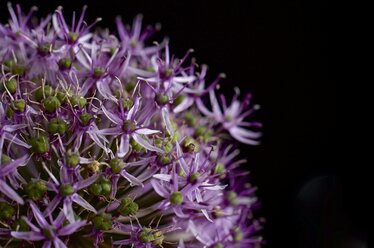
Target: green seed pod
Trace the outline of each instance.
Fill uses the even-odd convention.
[[[133,105],[133,101],[129,98],[123,98],[122,101],[123,108],[126,110],[129,110]]]
[[[214,248],[224,248],[223,244],[219,243],[217,244],[216,245],[215,243]]]
[[[22,112],[25,110],[26,104],[24,99],[21,99],[13,101],[12,105],[13,105],[14,110]]]
[[[30,230],[29,226],[28,225],[24,219],[18,219],[12,223],[11,228],[14,231],[18,231],[25,232]]]
[[[159,105],[163,105],[167,103],[168,103],[169,99],[170,98],[166,95],[162,94],[158,94],[156,97],[156,101]]]
[[[154,233],[154,236],[155,240],[153,241],[153,245],[157,246],[161,246],[163,242],[165,237],[164,236],[161,231],[158,231]]]
[[[15,212],[15,208],[11,205],[5,202],[0,202],[0,220],[9,220],[14,216]]]
[[[51,113],[56,111],[61,105],[61,104],[57,97],[55,96],[50,96],[43,101],[43,105],[46,110]]]
[[[111,182],[108,180],[104,181],[101,184],[102,189],[102,193],[103,195],[107,195],[111,193]]]
[[[220,174],[225,172],[225,165],[221,163],[217,163],[217,164],[214,171],[215,174]]]
[[[237,241],[237,242],[242,240],[243,238],[243,233],[239,227],[235,228],[234,228],[233,232],[232,230],[233,234],[234,240]]]
[[[96,196],[102,195],[102,188],[101,184],[97,183],[94,183],[90,185],[89,188],[89,192]]]
[[[133,151],[139,152],[145,149],[144,148],[144,147],[139,144],[133,139],[131,137],[130,142],[130,144],[132,148]]]
[[[193,138],[188,136],[184,141],[184,144],[183,145],[186,151],[189,152],[198,152],[199,150],[199,146],[198,142],[196,142]]]
[[[157,157],[157,161],[163,165],[167,165],[168,164],[172,161],[170,157],[164,154],[162,155],[158,155]]]
[[[2,154],[1,161],[1,162],[3,165],[6,164],[10,163],[12,161],[10,157],[4,154]]]
[[[6,89],[12,94],[14,94],[16,92],[17,86],[18,85],[16,80],[13,78],[9,80],[7,80],[4,82],[0,84],[0,88],[3,93],[4,91],[5,93]]]
[[[190,176],[190,178],[189,178],[191,183],[196,183],[198,179],[201,175],[199,172],[194,172],[196,173],[192,173]]]
[[[36,90],[34,94],[35,100],[39,102],[40,102],[44,99],[52,95],[53,94],[53,90],[51,86],[47,85],[44,85],[44,88],[43,86]]]
[[[79,117],[81,121],[81,123],[85,126],[87,126],[92,118],[92,115],[88,113],[82,113]]]
[[[70,98],[70,101],[73,107],[78,106],[82,108],[86,105],[87,101],[85,98],[80,96],[75,95]]]
[[[137,203],[134,202],[131,198],[127,197],[127,198],[122,199],[120,204],[117,210],[121,215],[125,216],[132,215],[134,216],[137,212],[139,208]]]
[[[96,67],[95,66],[94,71],[93,73],[95,77],[101,77],[105,72],[106,71],[105,68],[100,67]]]
[[[44,182],[40,180],[36,181],[32,181],[27,184],[25,188],[25,191],[29,198],[35,201],[41,199],[44,195],[46,193],[47,189],[45,182]]]
[[[78,34],[74,32],[70,32],[68,36],[69,36],[70,41],[73,42],[77,41],[78,37]]]
[[[63,58],[58,61],[59,69],[62,70],[67,70],[71,68],[72,62],[70,58]]]
[[[136,122],[135,122],[131,120],[127,120],[125,121],[124,121],[123,125],[123,129],[129,132],[130,132],[135,130],[137,126]]]
[[[231,204],[236,205],[237,203],[237,193],[233,191],[231,191],[227,193],[226,198]]]
[[[113,225],[112,216],[111,214],[107,213],[101,213],[101,214],[94,217],[92,221],[93,224],[96,229],[105,231],[111,229],[112,225]]]
[[[73,153],[69,152],[67,154],[66,161],[68,166],[73,167],[77,166],[79,163],[79,157],[77,153]]]
[[[140,232],[139,236],[139,240],[145,243],[149,243],[155,240],[154,233],[153,235],[153,230],[150,228],[144,227],[142,231]]]
[[[173,103],[174,108],[175,107],[182,103],[185,98],[185,96],[181,95],[180,95],[176,97]]]
[[[190,112],[187,112],[184,117],[184,119],[188,126],[193,127],[196,125],[197,120],[195,115]]]
[[[14,74],[22,76],[26,71],[26,67],[22,65],[17,65],[19,64],[12,66],[11,69],[11,73]]]
[[[74,189],[73,186],[69,185],[61,185],[59,191],[62,196],[68,196],[73,194],[74,193]]]
[[[6,110],[6,115],[9,119],[10,118],[14,116],[14,112],[12,108],[10,107],[9,106]]]
[[[117,174],[121,172],[121,171],[125,166],[124,162],[120,159],[116,158],[114,159],[112,159],[109,163],[110,166],[113,173]]]
[[[39,153],[44,153],[49,151],[50,147],[49,143],[49,139],[47,136],[43,135],[39,135],[39,136],[34,137],[30,139],[29,143],[32,147],[31,148],[32,152]]]
[[[184,198],[181,192],[177,191],[178,192],[173,192],[170,197],[170,201],[172,204],[179,205],[183,203]]]
[[[63,135],[67,131],[68,127],[66,123],[63,119],[53,118],[48,124],[48,132],[52,134],[58,134]]]

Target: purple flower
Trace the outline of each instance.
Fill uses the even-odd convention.
[[[1,161],[0,166],[0,192],[2,193],[12,200],[13,200],[20,204],[24,204],[24,201],[13,188],[18,188],[18,184],[16,181],[17,179],[23,182],[25,182],[25,181],[22,177],[17,171],[18,167],[26,165],[28,157],[29,156],[25,155],[24,156],[18,159],[10,161],[9,163],[3,164]],[[13,187],[9,186],[6,181],[7,178],[11,182]]]
[[[65,217],[63,212],[60,212],[56,219],[51,219],[51,221],[47,221],[34,202],[29,202],[34,217],[38,225],[33,224],[29,219],[25,217],[24,219],[32,231],[23,232],[19,231],[12,231],[11,234],[14,238],[26,240],[31,241],[44,241],[43,248],[48,248],[52,246],[62,248],[67,247],[64,242],[59,238],[63,236],[67,236],[75,232],[83,226],[86,225],[86,221],[77,221],[63,226]]]
[[[18,4],[14,10],[9,3],[10,20],[8,24],[0,24],[0,178],[0,246],[18,246],[24,244],[46,247],[68,247],[75,244],[92,247],[110,246],[115,247],[214,247],[260,247],[263,242],[259,234],[263,221],[254,217],[253,212],[260,205],[255,194],[256,188],[248,184],[248,172],[242,165],[247,161],[239,157],[232,138],[246,144],[258,144],[260,123],[245,120],[259,107],[250,105],[250,94],[239,100],[239,89],[229,105],[223,95],[216,97],[216,87],[225,74],[220,74],[210,84],[206,83],[207,65],[197,65],[195,59],[189,59],[192,48],[180,59],[171,54],[168,38],[149,46],[151,36],[160,29],[159,25],[142,27],[142,15],[136,16],[131,26],[124,24],[118,16],[116,20],[118,38],[108,30],[90,30],[101,18],[88,25],[84,20],[86,6],[80,15],[73,14],[71,22],[67,22],[60,7],[52,14],[40,19],[33,17],[34,7],[24,16]]]
[[[63,202],[63,212],[68,220],[72,223],[76,222],[75,221],[74,212],[72,205],[73,202],[77,204],[87,210],[96,213],[96,209],[81,196],[77,193],[78,191],[86,188],[92,184],[98,179],[99,175],[95,175],[88,178],[79,180],[73,181],[71,176],[67,172],[66,168],[63,166],[60,167],[60,178],[61,182],[60,183],[51,172],[50,172],[45,165],[44,168],[50,176],[52,180],[48,185],[51,190],[57,193],[57,194],[49,204],[45,211],[45,216],[53,212],[61,201]]]
[[[102,110],[105,115],[110,121],[116,125],[116,127],[103,129],[95,132],[90,132],[102,135],[113,135],[120,136],[120,143],[119,148],[117,152],[117,156],[121,158],[125,156],[129,152],[129,148],[130,138],[133,138],[136,142],[147,150],[162,153],[164,152],[162,150],[150,144],[147,140],[142,137],[142,135],[148,135],[155,134],[161,132],[158,130],[154,130],[140,126],[136,120],[136,116],[138,111],[140,107],[140,98],[135,98],[134,104],[128,112],[124,111],[123,106],[119,114],[115,114],[106,109],[105,106],[102,106]]]
[[[256,140],[261,136],[260,132],[251,131],[244,128],[245,127],[258,127],[261,125],[256,122],[248,122],[243,119],[252,114],[252,113],[259,108],[258,104],[248,110],[246,109],[249,104],[250,98],[249,94],[242,103],[237,99],[239,95],[239,91],[240,90],[236,89],[236,93],[232,101],[231,100],[231,105],[227,106],[224,96],[221,96],[222,108],[219,104],[214,91],[209,92],[210,97],[210,101],[212,106],[213,111],[209,111],[204,105],[200,99],[198,99],[197,104],[201,112],[207,116],[214,118],[218,123],[221,123],[224,129],[228,130],[232,137],[243,143],[253,145],[257,145],[260,143]]]

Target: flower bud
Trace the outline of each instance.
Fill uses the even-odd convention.
[[[103,230],[103,231],[111,229],[112,225],[113,225],[112,216],[111,214],[107,213],[102,213],[99,215],[95,216],[92,222],[95,228],[99,230]]]
[[[25,220],[21,218],[22,219],[18,219],[12,223],[11,227],[13,231],[18,231],[25,232],[30,230],[29,226],[28,225]]]
[[[44,99],[52,95],[53,94],[53,90],[51,86],[47,85],[44,85],[44,88],[43,86],[36,90],[34,94],[35,100],[39,102],[40,102]]]
[[[183,203],[184,198],[181,192],[177,191],[178,192],[173,192],[170,197],[170,201],[172,204],[179,205]]]
[[[27,184],[25,188],[25,191],[29,198],[35,201],[40,199],[43,197],[47,190],[46,184],[43,181],[39,180],[37,181],[32,181]]]
[[[11,205],[5,202],[0,202],[0,220],[8,220],[12,218],[14,216],[15,212],[15,208]]]
[[[48,124],[48,132],[52,134],[58,134],[63,135],[67,131],[68,127],[66,123],[63,119],[53,118]]]
[[[49,139],[47,136],[43,135],[41,135],[31,138],[29,142],[32,147],[31,148],[32,151],[38,153],[44,153],[49,151],[50,147],[49,143]]]
[[[139,236],[139,240],[145,243],[149,243],[155,240],[155,238],[153,234],[153,230],[150,228],[144,227],[140,233]]]
[[[61,104],[57,97],[55,96],[50,96],[43,101],[43,105],[46,110],[51,113],[56,111],[60,106]]]
[[[62,70],[69,70],[71,68],[72,62],[70,58],[63,58],[58,61],[59,69]]]
[[[62,196],[68,196],[73,194],[74,193],[74,189],[73,186],[67,184],[65,185],[61,185],[59,191]]]
[[[81,123],[85,126],[87,126],[92,118],[92,115],[88,113],[82,113],[79,117],[81,121]]]
[[[106,71],[105,68],[99,67],[95,67],[94,70],[93,75],[94,73],[94,76],[98,78],[102,76],[105,72]]]
[[[86,105],[87,101],[84,97],[80,97],[80,96],[75,95],[71,97],[70,100],[71,103],[73,107],[78,106],[82,108]]]
[[[169,98],[167,95],[164,94],[157,94],[156,97],[156,102],[160,105],[165,105],[167,102],[168,104]]]
[[[116,174],[120,173],[121,171],[125,166],[124,162],[120,159],[117,158],[113,159],[112,159],[109,164],[113,173]]]
[[[25,110],[26,104],[24,99],[18,99],[20,100],[16,100],[13,102],[13,106],[14,110],[22,112]]]
[[[126,216],[130,215],[134,216],[137,212],[139,208],[137,203],[134,202],[131,198],[127,197],[123,199],[122,199],[120,204],[117,210],[121,215]]]
[[[9,80],[7,80],[4,82],[0,84],[0,88],[2,92],[5,92],[7,90],[12,94],[14,94],[16,92],[17,86],[17,81],[13,78]]]
[[[66,161],[68,166],[73,167],[77,166],[79,163],[79,155],[76,153],[74,153],[68,152],[66,157]]]

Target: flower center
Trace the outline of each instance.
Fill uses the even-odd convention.
[[[178,192],[173,192],[170,197],[170,201],[172,204],[179,205],[183,203],[184,198],[181,192],[177,191]]]

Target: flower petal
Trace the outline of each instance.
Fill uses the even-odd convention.
[[[159,148],[156,147],[151,145],[151,144],[139,135],[137,134],[135,134],[132,136],[135,141],[140,145],[147,149],[148,150],[157,152],[161,153],[165,152]]]
[[[91,205],[82,197],[78,194],[76,193],[71,196],[71,198],[72,200],[79,205],[84,208],[95,213],[97,213],[96,209]]]
[[[124,170],[122,170],[121,173],[122,176],[129,181],[131,186],[136,185],[136,186],[140,186],[144,187],[143,183],[138,179],[130,174]]]
[[[64,236],[69,235],[77,231],[78,229],[87,224],[86,220],[82,220],[84,221],[78,221],[67,225],[57,231],[57,234],[60,236]]]
[[[118,151],[117,154],[119,158],[122,158],[128,153],[129,149],[129,135],[127,134],[123,134],[121,137],[120,146]]]
[[[33,241],[37,241],[44,240],[45,238],[43,235],[37,232],[33,232],[33,231],[26,232],[12,231],[11,234],[14,238],[25,240]]]
[[[22,205],[24,204],[24,202],[22,198],[10,187],[9,187],[5,181],[0,179],[0,192],[1,192],[5,195],[11,199],[16,201],[18,203]]]

